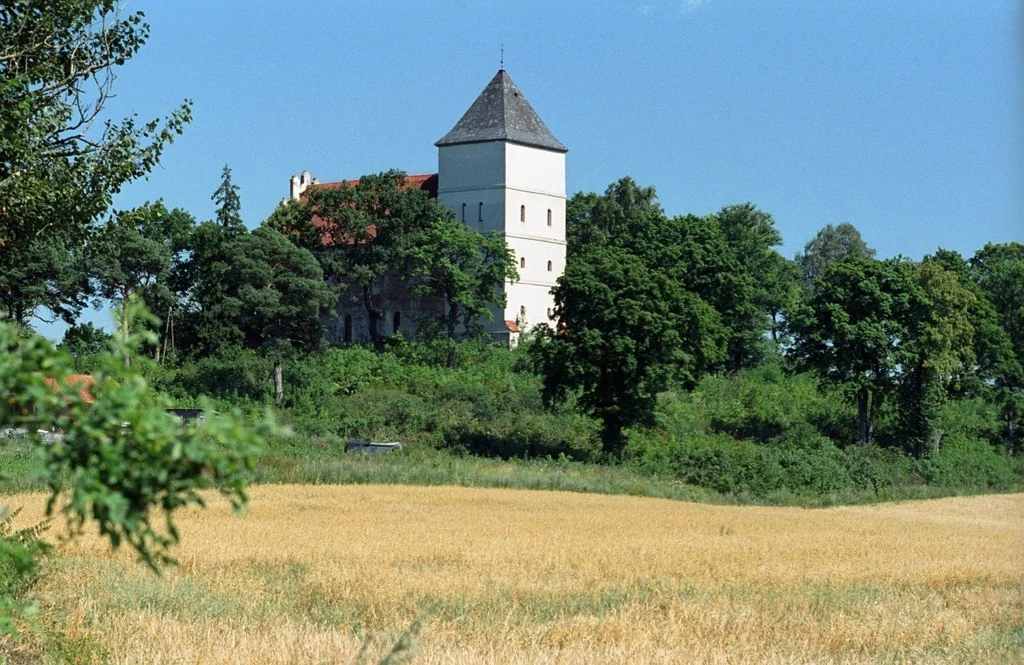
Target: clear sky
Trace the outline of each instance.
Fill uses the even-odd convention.
[[[454,125],[498,69],[502,45],[506,70],[556,137],[568,146],[568,192],[601,191],[626,174],[656,189],[668,214],[710,213],[728,204],[751,201],[773,215],[786,243],[781,252],[790,258],[826,223],[852,222],[882,258],[900,254],[918,259],[942,246],[969,256],[987,242],[1024,241],[1024,12],[1021,0],[865,0],[834,2],[818,0],[424,1],[274,2],[264,1],[126,0],[126,11],[143,10],[153,30],[150,41],[119,75],[112,115],[137,112],[142,120],[163,115],[186,98],[194,101],[194,120],[147,182],[132,183],[115,201],[118,209],[159,198],[204,220],[213,217],[212,194],[227,163],[241,194],[243,217],[250,228],[259,224],[288,192],[288,178],[306,168],[323,182],[395,168],[412,173],[436,172],[436,141]]]

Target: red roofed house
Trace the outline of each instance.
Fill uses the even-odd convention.
[[[564,270],[566,253],[565,230],[565,146],[555,138],[502,68],[451,130],[435,143],[438,149],[438,174],[408,175],[408,186],[424,189],[453,211],[458,220],[484,233],[498,231],[515,254],[520,280],[505,286],[507,305],[484,326],[491,335],[514,346],[522,329],[551,320],[554,304],[550,291]],[[385,317],[385,333],[403,332],[408,338],[414,335],[420,319],[442,310],[443,304],[438,298],[413,297],[399,282],[383,284],[390,307]],[[361,303],[355,298],[338,303],[337,316],[328,322],[328,339],[333,342],[369,340],[369,323]],[[308,187],[340,186],[344,181],[321,184],[306,171],[290,179],[290,198],[297,200]]]

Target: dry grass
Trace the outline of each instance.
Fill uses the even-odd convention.
[[[697,505],[664,500],[534,491],[384,486],[266,486],[254,488],[248,516],[238,519],[216,499],[207,511],[192,510],[181,519],[184,543],[176,554],[183,566],[157,579],[122,554],[111,555],[93,538],[62,546],[40,590],[46,622],[57,639],[23,642],[18,649],[60,660],[129,663],[353,663],[365,642],[367,657],[380,658],[396,635],[422,612],[426,616],[414,663],[907,663],[1024,662],[1024,494],[818,510]],[[40,497],[6,499],[38,508]]]

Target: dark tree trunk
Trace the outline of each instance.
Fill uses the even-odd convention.
[[[446,322],[448,340],[447,351],[446,366],[450,368],[454,367],[456,359],[455,334],[458,318],[459,306],[449,301],[449,310]]]
[[[859,443],[866,446],[870,440],[869,405],[869,391],[865,388],[861,388],[857,394],[858,421],[859,431]]]
[[[367,313],[370,338],[375,349],[379,351],[383,349],[383,346],[378,326],[379,321],[382,319],[382,314],[373,304],[371,286],[367,285],[362,287],[362,297],[365,309]]]
[[[625,444],[623,433],[623,423],[617,418],[606,418],[603,422],[601,435],[602,441],[602,451],[605,456],[610,459],[618,459],[622,454]]]

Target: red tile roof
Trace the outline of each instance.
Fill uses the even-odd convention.
[[[438,185],[438,174],[432,174],[406,175],[406,181],[405,188],[410,189],[420,189],[425,191],[432,197],[436,198]],[[327,189],[336,188],[347,185],[353,187],[361,181],[358,179],[333,182],[310,184],[306,191],[321,188]]]
[[[404,189],[419,189],[427,192],[430,197],[436,198],[438,189],[438,174],[424,174],[406,175]],[[345,186],[354,187],[360,183],[359,179],[310,184],[303,194],[303,198],[312,189],[333,189]],[[320,238],[321,242],[324,246],[330,246],[334,244],[334,236],[326,229],[328,222],[317,215],[313,217],[313,225],[322,230]],[[371,238],[375,236],[376,229],[372,225],[366,229]],[[353,243],[350,238],[348,244]]]
[[[65,387],[77,392],[79,398],[87,404],[93,404],[95,399],[91,393],[90,389],[96,382],[95,378],[90,375],[82,374],[73,374],[63,377],[62,382]],[[46,377],[44,380],[45,384],[55,391],[59,389],[57,381],[51,377]]]

